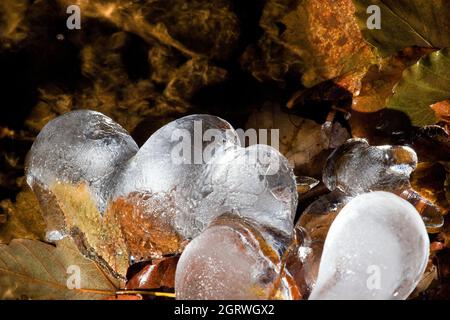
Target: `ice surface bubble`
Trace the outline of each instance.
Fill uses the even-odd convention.
[[[293,171],[285,157],[272,147],[265,145],[253,145],[246,148],[236,147],[229,150],[224,154],[214,158],[208,165],[202,181],[202,197],[195,210],[195,219],[202,225],[206,225],[214,218],[224,212],[234,211],[241,216],[255,220],[262,224],[275,228],[289,235],[292,233],[293,225],[297,204],[296,180]]]
[[[55,214],[52,218],[48,218],[49,234],[61,227],[63,219],[57,214],[52,197],[52,188],[55,184],[64,183],[74,185],[85,184],[89,189],[93,199],[101,213],[105,210],[106,204],[113,192],[116,172],[120,171],[126,161],[132,157],[138,150],[136,143],[123,128],[108,117],[98,112],[86,110],[79,110],[67,113],[49,122],[38,135],[28,155],[26,163],[26,176],[28,184],[38,196],[46,214]]]
[[[428,260],[429,250],[429,239],[423,221],[413,206],[406,201],[391,193],[381,191],[377,191],[360,195],[352,199],[340,212],[332,224],[326,239],[320,264],[317,282],[309,298],[312,299],[406,299],[415,288],[425,269]]]
[[[196,238],[189,243],[181,256],[177,266],[175,282],[175,288],[177,299],[212,299],[216,300],[231,299],[249,300],[264,299],[289,299],[296,298],[298,294],[296,287],[291,277],[287,276],[282,269],[282,260],[279,252],[276,248],[275,242],[280,241],[282,246],[283,240],[276,237],[267,237],[267,231],[259,228],[257,224],[245,219],[229,214],[221,216]]]
[[[323,174],[323,181],[327,187],[331,190],[339,189],[347,194],[354,195],[370,191],[380,190],[396,192],[409,187],[409,177],[412,172],[417,166],[417,156],[413,149],[405,146],[370,146],[366,140],[362,139],[350,139],[346,143],[339,147],[330,155],[325,166]]]

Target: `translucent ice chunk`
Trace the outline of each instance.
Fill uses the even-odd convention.
[[[282,259],[277,247],[283,247],[283,240],[272,235],[268,235],[269,231],[261,229],[253,222],[229,214],[220,217],[216,220],[204,231],[197,237],[189,243],[181,256],[177,266],[175,282],[175,288],[177,299],[213,299],[217,300],[228,299],[290,299],[298,297],[298,292],[292,278],[285,274],[282,269]]]
[[[202,198],[195,210],[195,218],[200,226],[206,225],[221,213],[234,211],[241,216],[255,220],[262,224],[291,235],[297,204],[297,194],[295,177],[287,159],[272,147],[265,145],[254,145],[247,148],[237,147],[229,150],[224,154],[214,158],[208,166],[202,181]]]
[[[338,189],[350,195],[355,195],[370,191],[380,190],[398,192],[410,186],[408,178],[417,165],[417,156],[413,149],[405,146],[370,146],[366,140],[362,139],[350,139],[344,144],[336,149],[330,156],[327,161],[323,174],[323,181],[330,190]]]
[[[51,189],[56,183],[67,183],[73,185],[84,184],[88,187],[94,201],[101,213],[105,210],[107,202],[113,193],[116,173],[122,169],[124,164],[137,152],[138,148],[131,136],[119,125],[108,117],[98,112],[86,110],[78,110],[63,115],[49,122],[38,135],[28,155],[26,163],[26,176],[28,184],[38,196],[46,214],[54,213],[54,217],[46,219],[50,227],[48,235],[52,238],[59,234],[63,218],[56,213],[57,209],[52,207],[54,206]]]
[[[317,282],[311,294],[310,299],[406,299],[416,286],[424,271],[428,260],[429,250],[429,239],[423,222],[414,207],[406,201],[391,193],[378,191],[360,195],[351,200],[340,212],[334,221],[327,235],[321,260]]]
[[[216,153],[222,152],[229,146],[239,144],[239,138],[230,124],[224,120],[214,116],[206,115],[191,115],[176,120],[162,127],[151,136],[129,163],[120,178],[116,195],[126,195],[132,192],[140,191],[156,193],[161,192],[168,192],[176,188],[179,193],[196,181],[203,170],[205,163]]]

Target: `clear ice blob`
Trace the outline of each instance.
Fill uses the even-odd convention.
[[[323,174],[323,181],[329,190],[339,190],[350,196],[355,196],[359,194],[371,191],[385,191],[392,192],[404,198],[414,205],[421,215],[429,231],[434,232],[443,226],[444,221],[443,214],[440,209],[428,200],[423,197],[411,187],[410,180],[410,176],[417,166],[417,156],[414,150],[406,146],[392,146],[388,145],[380,146],[370,146],[365,139],[351,139],[335,150],[328,159]]]
[[[242,148],[237,134],[229,123],[217,117],[208,115],[190,115],[171,122],[155,132],[139,150],[131,137],[122,128],[107,117],[97,112],[84,110],[72,112],[59,117],[47,124],[34,143],[27,162],[27,180],[39,198],[49,224],[48,241],[56,241],[68,234],[77,239],[87,254],[95,253],[109,265],[114,265],[118,259],[123,263],[127,259],[134,262],[181,252],[188,240],[194,238],[212,221],[223,212],[234,211],[242,217],[254,219],[266,226],[288,234],[292,233],[297,197],[295,178],[285,158],[277,151],[269,146],[259,145]],[[120,250],[104,244],[105,240],[120,246]]]
[[[48,227],[48,241],[60,240],[64,235],[64,219],[59,210],[52,195],[52,189],[58,184],[78,185],[83,184],[88,188],[92,198],[101,214],[105,211],[107,203],[113,193],[117,172],[123,169],[125,163],[138,152],[138,147],[130,135],[123,128],[108,117],[98,112],[87,110],[79,110],[70,112],[58,117],[46,124],[37,137],[31,148],[26,161],[26,176],[27,182],[38,197],[44,213]]]
[[[253,145],[246,148],[237,147],[230,149],[224,154],[214,158],[208,165],[202,181],[201,194],[201,200],[195,210],[195,218],[200,226],[205,226],[221,213],[234,211],[243,217],[255,220],[259,223],[281,231],[288,235],[292,234],[293,225],[297,204],[297,189],[295,177],[292,169],[286,158],[273,148],[267,145]],[[200,227],[196,232],[202,231]]]
[[[176,269],[175,286],[176,298],[186,300],[221,300],[230,299],[237,300],[288,299],[299,298],[298,290],[291,276],[284,272],[282,254],[286,240],[272,231],[262,228],[256,223],[232,214],[225,214],[216,219],[208,228],[188,244],[181,256]]]
[[[426,267],[429,254],[429,240],[424,223],[413,206],[401,198],[391,193],[381,191],[377,191],[360,195],[352,199],[340,212],[332,224],[327,235],[320,264],[317,282],[309,298],[313,300],[334,299],[406,299],[415,288],[421,277]]]
[[[329,156],[323,172],[323,181],[329,190],[333,190],[338,189],[347,194],[352,196],[371,191],[380,190],[392,192],[399,192],[410,186],[409,179],[410,175],[417,165],[417,156],[414,150],[405,146],[370,146],[367,141],[363,139],[356,138],[349,140],[338,148]]]

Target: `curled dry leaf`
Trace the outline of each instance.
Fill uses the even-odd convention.
[[[34,240],[15,239],[8,245],[0,245],[0,298],[5,299],[101,299],[114,294],[122,284],[110,278],[99,268],[97,264],[81,255],[75,245],[70,239],[66,238],[58,243],[57,247]]]

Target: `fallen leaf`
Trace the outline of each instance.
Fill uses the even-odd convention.
[[[361,86],[359,91],[353,93],[352,109],[361,112],[375,112],[385,108],[387,99],[393,94],[393,88],[400,80],[405,69],[415,63],[425,54],[430,52],[430,49],[416,48],[408,48],[396,55],[381,59],[379,61],[376,65],[372,65],[364,75],[361,80]]]
[[[57,247],[37,241],[20,239],[15,239],[8,245],[0,245],[0,299],[7,299],[100,299],[115,294],[120,284],[107,277],[96,263],[82,256],[74,244],[69,238],[59,242]],[[76,272],[80,272],[80,285],[77,289]]]
[[[126,290],[152,289],[167,288],[173,289],[175,286],[175,276],[176,268],[179,257],[173,256],[175,257],[171,257],[153,260],[151,263],[147,265],[139,272],[130,279],[126,286]]]
[[[125,197],[120,197],[114,200],[107,214],[114,214],[119,224],[129,253],[133,258],[132,263],[144,261],[156,256],[160,256],[177,253],[182,250],[182,238],[178,232],[170,222],[175,219],[175,215],[173,194],[164,195],[160,194],[154,194],[147,192],[134,192]]]
[[[450,39],[448,35],[450,32],[450,2],[439,0],[410,0],[406,1],[392,0],[353,0],[356,8],[355,15],[364,37],[369,43],[376,47],[381,55],[386,56],[396,53],[407,47],[415,46],[433,48],[442,48],[450,46]],[[371,14],[367,13],[367,8],[372,5],[377,5],[380,9],[380,15],[381,29],[368,29],[367,22]]]
[[[59,207],[63,215],[65,231],[74,239],[80,251],[87,257],[93,259],[113,275],[120,278],[125,279],[127,270],[130,263],[129,258],[128,249],[122,234],[119,223],[116,216],[108,211],[102,216],[96,206],[86,185],[82,184],[75,186],[67,184],[57,183],[51,189],[54,196],[55,205]]]
[[[8,200],[4,200],[0,202],[0,207],[3,211],[5,220],[3,224],[0,224],[0,243],[8,243],[13,239],[21,238],[24,239],[33,239],[42,240],[45,236],[45,223],[42,216],[37,198],[29,188],[26,188],[18,194],[15,202]]]
[[[365,43],[354,17],[354,6],[351,0],[328,0],[324,1],[304,0],[270,0],[265,5],[260,23],[265,32],[255,47],[250,47],[242,57],[242,63],[257,79],[265,74],[268,79],[279,80],[289,74],[301,77],[302,82],[305,86],[310,87],[322,81],[334,78],[365,65],[370,65],[374,57],[370,46]]]
[[[450,49],[442,49],[442,50],[434,52],[422,58],[415,64],[404,71],[402,78],[395,87],[393,96],[388,99],[387,104],[388,107],[405,112],[411,119],[413,125],[422,126],[435,123],[437,120],[435,113],[430,106],[435,103],[450,98],[450,78],[447,71],[450,67]]]

